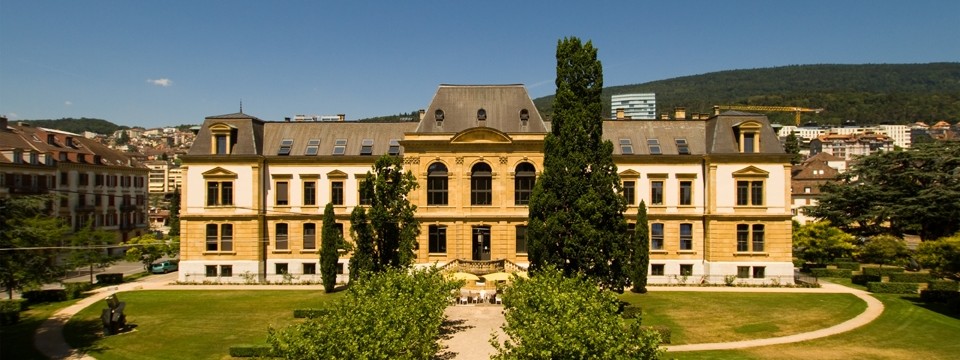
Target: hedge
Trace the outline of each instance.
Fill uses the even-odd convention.
[[[97,283],[101,285],[108,285],[123,284],[123,273],[104,273],[96,275]]]
[[[956,299],[960,299],[960,292],[956,291],[946,290],[921,290],[920,295],[920,300],[924,302],[947,302]]]
[[[35,290],[27,291],[22,294],[22,298],[27,300],[30,303],[58,302],[67,300],[67,295],[65,289],[49,289],[47,290]]]
[[[804,263],[801,267],[801,271],[804,272],[810,273],[813,269],[817,269],[826,268],[826,264],[808,263]]]
[[[853,271],[860,271],[861,269],[861,264],[857,262],[835,262],[834,265],[839,269],[847,269]]]
[[[824,277],[851,278],[852,274],[852,271],[848,269],[835,269],[818,268],[814,269],[811,269],[811,275],[819,278]]]
[[[0,325],[11,325],[19,322],[21,311],[25,310],[26,306],[26,301],[18,299],[12,300],[0,300]]]
[[[318,318],[328,314],[331,312],[330,309],[294,309],[293,314],[294,318]]]
[[[871,282],[880,282],[882,277],[875,275],[869,275],[859,274],[857,275],[852,275],[851,278],[852,283],[865,286]]]
[[[950,280],[932,280],[928,282],[928,290],[941,290],[956,291],[960,291],[960,283]]]
[[[917,294],[918,292],[919,284],[915,283],[878,282],[869,282],[867,286],[868,291],[875,293],[905,294]]]
[[[862,273],[866,275],[887,276],[891,274],[899,273],[903,273],[904,269],[901,267],[897,267],[892,266],[888,267],[864,267],[861,269]]]
[[[229,355],[233,357],[272,357],[272,350],[270,345],[266,344],[252,345],[237,345],[229,347]]]
[[[666,326],[658,325],[656,326],[642,326],[643,330],[644,329],[652,330],[660,334],[661,342],[663,344],[670,344],[671,342],[670,340],[672,332],[671,328]]]
[[[88,291],[94,288],[94,285],[86,282],[74,282],[72,283],[64,283],[65,290],[67,299],[77,299],[83,297],[83,293]]]
[[[918,273],[914,272],[910,273],[905,272],[903,273],[894,273],[889,275],[889,282],[917,283],[925,283],[931,280],[933,280],[933,276],[928,273]]]
[[[640,321],[642,317],[642,307],[638,306],[625,306],[622,310],[621,314],[622,318],[627,319],[637,319],[637,321]]]

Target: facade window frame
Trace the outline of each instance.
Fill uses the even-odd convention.
[[[528,206],[536,180],[536,170],[533,164],[526,162],[522,162],[516,166],[515,171],[514,179],[515,205],[520,206]]]
[[[488,206],[492,205],[493,196],[492,189],[493,182],[492,177],[492,169],[489,164],[483,162],[479,162],[472,166],[470,179],[471,189],[471,205],[476,206]]]

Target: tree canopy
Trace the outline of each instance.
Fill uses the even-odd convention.
[[[326,292],[332,292],[336,286],[337,269],[337,265],[339,258],[339,250],[346,250],[346,245],[344,240],[340,231],[336,226],[334,208],[333,203],[328,203],[324,209],[321,238],[320,267],[322,281]]]
[[[862,236],[871,236],[877,234],[890,234],[901,238],[904,233],[915,233],[925,240],[937,239],[954,233],[960,230],[960,185],[960,141],[940,141],[918,144],[910,149],[877,153],[859,158],[838,181],[822,185],[818,204],[807,208],[807,213],[814,217],[827,220],[844,230]]]
[[[359,229],[354,231],[355,256],[360,256],[365,263],[360,265],[372,266],[369,270],[380,272],[390,268],[400,268],[407,267],[413,263],[417,237],[420,233],[419,222],[415,217],[416,206],[409,202],[407,194],[418,187],[416,180],[412,173],[403,171],[402,157],[384,155],[376,160],[372,170],[360,184],[361,197],[370,204],[368,209],[358,206],[351,219],[351,227]]]
[[[138,261],[142,263],[145,269],[149,270],[150,265],[154,262],[165,256],[173,257],[179,255],[179,237],[172,237],[169,239],[162,239],[158,238],[152,233],[148,233],[138,237],[134,237],[123,244],[131,246],[126,252],[125,256],[127,261]]]
[[[48,213],[46,203],[54,199],[48,196],[20,196],[10,198],[0,199],[0,285],[7,289],[8,298],[12,298],[13,290],[23,290],[30,287],[37,287],[57,280],[63,273],[63,267],[57,263],[58,250],[53,248],[61,246],[68,229],[58,218]]]
[[[626,206],[625,199],[620,195],[621,189],[617,168],[612,159],[613,143],[602,139],[601,94],[603,84],[602,67],[591,41],[584,44],[576,37],[559,40],[556,55],[557,65],[555,113],[550,133],[545,137],[544,168],[531,196],[529,216],[529,249],[530,269],[534,272],[550,264],[557,266],[567,275],[582,273],[608,288],[620,291],[629,283],[627,268],[630,258],[624,213]]]
[[[793,235],[793,241],[794,255],[799,258],[808,262],[823,264],[830,262],[837,258],[850,258],[856,248],[855,241],[855,237],[833,226],[828,221],[820,221],[806,224],[796,229]]]
[[[919,263],[925,267],[930,269],[940,276],[952,278],[956,280],[960,280],[960,232],[951,236],[921,243],[918,247],[916,255]]]
[[[73,234],[71,238],[71,244],[74,248],[69,253],[68,258],[68,262],[71,266],[78,267],[89,267],[90,273],[90,283],[93,284],[93,267],[105,267],[118,261],[120,257],[110,255],[106,247],[114,242],[114,233],[100,229],[95,229],[92,222]]]
[[[880,264],[881,267],[887,264],[897,264],[910,255],[904,240],[888,234],[882,234],[870,237],[864,245],[860,249],[857,255],[861,262],[873,263]]]

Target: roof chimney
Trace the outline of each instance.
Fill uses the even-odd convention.
[[[720,106],[715,106],[717,105],[713,106],[714,114],[715,115],[720,115]]]
[[[686,119],[686,115],[685,108],[683,107],[676,107],[675,110],[675,120],[684,120]]]
[[[663,120],[669,120],[669,114],[664,113],[663,115],[662,113],[660,119]]]
[[[336,115],[338,116],[338,121],[342,122],[345,121],[345,114],[340,114]]]
[[[285,122],[290,122],[291,120],[291,118],[290,117],[286,117],[284,118]]]
[[[620,108],[619,107],[616,111],[616,119],[619,120],[624,120],[625,114],[624,109]]]
[[[425,116],[425,109],[419,109],[419,120],[423,120]]]
[[[0,131],[4,131],[7,129],[8,125],[8,120],[6,117],[0,116]]]

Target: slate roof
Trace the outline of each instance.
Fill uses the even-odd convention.
[[[750,121],[761,123],[758,153],[771,154],[779,154],[784,153],[777,135],[770,124],[766,115],[736,111],[727,111],[716,116],[712,117],[706,121],[706,144],[707,152],[711,154],[732,154],[739,153],[739,146],[735,128],[741,124]]]
[[[481,126],[494,128],[506,133],[544,133],[548,131],[538,111],[523,85],[445,85],[440,85],[416,130],[420,133],[456,133],[481,125],[478,119],[478,110],[483,109],[486,113],[486,119]],[[526,126],[521,125],[520,114],[525,108],[529,116]],[[442,126],[438,126],[436,116],[437,110],[443,110]]]
[[[346,146],[343,155],[360,155],[363,140],[367,139],[372,140],[372,151],[370,155],[377,156],[387,153],[389,149],[390,140],[403,140],[404,133],[414,131],[418,124],[414,122],[394,122],[388,123],[343,121],[345,122],[270,122],[264,123],[263,154],[267,156],[277,156],[283,139],[292,140],[289,156],[295,156],[306,155],[306,150],[310,140],[319,140],[319,144],[317,156],[324,156],[333,155],[334,148],[337,139],[346,139]]]
[[[649,139],[656,139],[660,146],[661,154],[666,155],[679,155],[677,139],[684,139],[688,145],[689,155],[705,155],[706,147],[703,140],[705,137],[706,125],[705,121],[679,120],[608,120],[603,122],[603,137],[614,144],[613,155],[623,155],[620,139],[630,140],[634,155],[650,155]]]

